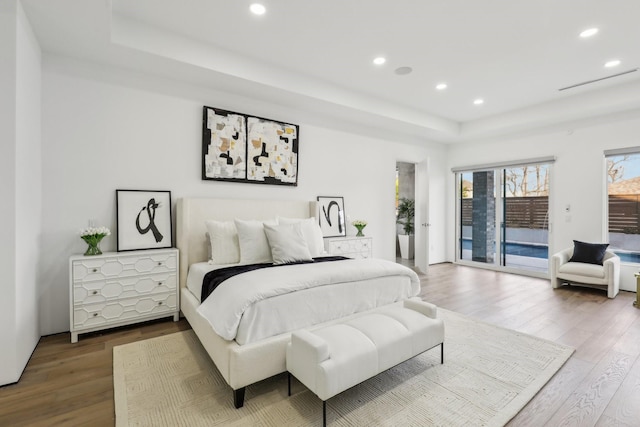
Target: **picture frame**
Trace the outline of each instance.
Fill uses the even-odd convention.
[[[173,237],[171,209],[171,192],[162,190],[157,191],[145,190],[127,190],[117,189],[116,194],[117,228],[116,239],[118,252],[149,249],[173,248],[172,235]]]
[[[216,108],[203,106],[202,157],[202,179],[233,182],[297,186],[298,177],[299,125]]]
[[[335,196],[317,196],[318,206],[318,211],[319,224],[324,238],[325,237],[335,237],[346,236],[345,214],[343,197]]]

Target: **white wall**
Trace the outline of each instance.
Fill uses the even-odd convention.
[[[40,109],[41,74],[40,59],[40,49],[20,4],[13,1],[3,3],[0,9],[0,91],[3,95],[0,99],[0,165],[2,176],[0,180],[0,195],[4,202],[0,208],[0,221],[3,226],[0,230],[0,270],[4,273],[0,288],[2,296],[0,300],[0,349],[0,385],[17,381],[39,339],[37,285],[36,271],[41,223]]]
[[[367,219],[366,235],[374,238],[374,256],[395,260],[395,161],[401,159],[416,161],[434,157],[434,163],[444,163],[444,148],[438,144],[426,144],[422,147],[338,130],[331,119],[319,119],[304,112],[304,108],[287,108],[205,88],[59,57],[45,57],[43,72],[43,167],[43,255],[38,272],[44,287],[41,302],[41,332],[45,334],[68,330],[68,256],[83,252],[86,247],[77,234],[91,219],[116,231],[115,189],[170,189],[173,201],[180,197],[204,197],[315,200],[319,195],[344,197],[346,214],[353,219]],[[201,134],[203,105],[221,108],[300,124],[299,178],[297,187],[229,183],[201,180]],[[103,240],[102,250],[115,250],[115,236]],[[444,249],[444,240],[434,245]],[[349,226],[348,234],[355,234],[355,229]]]
[[[18,3],[17,59],[16,100],[16,210],[16,321],[18,333],[17,358],[26,364],[40,337],[38,313],[39,279],[35,265],[39,264],[41,255],[39,251],[41,238],[42,210],[41,115],[41,50],[20,3]]]
[[[0,345],[5,350],[0,352],[0,384],[5,384],[16,381],[16,354],[15,305],[16,283],[15,260],[15,236],[14,227],[16,214],[13,202],[15,198],[15,183],[16,167],[15,163],[16,139],[15,78],[16,72],[16,19],[15,2],[11,2],[13,10],[0,10],[0,93],[8,95],[0,97],[0,160],[1,177],[0,182],[0,196],[4,202],[0,206],[0,223],[4,225],[0,230],[0,269],[3,273],[3,279],[0,283],[0,291],[2,295],[0,299],[0,322],[3,326],[0,330]]]
[[[640,146],[640,114],[632,115],[627,114],[618,120],[609,119],[607,123],[591,122],[565,129],[539,133],[535,135],[507,138],[490,141],[477,141],[451,145],[448,150],[447,191],[447,216],[450,220],[447,226],[447,258],[454,261],[455,239],[455,212],[454,174],[450,171],[451,167],[457,167],[497,161],[507,161],[545,156],[556,156],[557,160],[552,169],[550,196],[550,218],[551,230],[549,242],[551,254],[571,245],[573,239],[594,242],[602,242],[607,240],[607,228],[605,222],[606,190],[604,176],[604,150],[618,148]],[[621,272],[621,289],[635,290],[635,280],[633,273],[638,270],[638,265],[623,265]],[[572,206],[569,219],[564,211],[566,204]]]

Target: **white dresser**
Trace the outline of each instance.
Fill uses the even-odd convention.
[[[372,258],[372,237],[363,237],[347,236],[345,237],[333,237],[324,239],[325,250],[331,255],[338,255],[353,258]]]
[[[94,256],[73,255],[69,260],[70,276],[70,321],[71,343],[78,342],[78,334],[164,317],[173,316],[175,322],[179,320],[178,263],[178,249],[159,249],[127,252],[112,252]]]

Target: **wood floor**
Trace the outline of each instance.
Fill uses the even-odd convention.
[[[443,264],[431,267],[427,276],[422,279],[422,298],[437,305],[484,321],[544,338],[573,347],[576,351],[565,365],[508,425],[513,426],[640,426],[640,310],[634,307],[635,293],[621,291],[615,299],[608,299],[605,292],[585,288],[565,287],[553,290],[547,280],[472,268]]]
[[[566,364],[508,426],[587,426],[640,425],[640,311],[634,307],[635,293],[622,292],[613,300],[607,299],[604,292],[574,287],[553,290],[547,280],[447,264],[430,266],[429,274],[422,277],[422,298],[439,306],[478,319],[545,338],[574,347],[576,351]],[[42,338],[18,384],[0,387],[0,426],[114,426],[112,351],[114,346],[188,329],[188,322],[167,320],[82,336],[77,344],[71,344],[68,333]]]

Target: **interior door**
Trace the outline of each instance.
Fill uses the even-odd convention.
[[[415,165],[415,241],[415,250],[414,248],[415,266],[424,273],[427,273],[429,262],[429,190],[428,167],[429,159]]]

